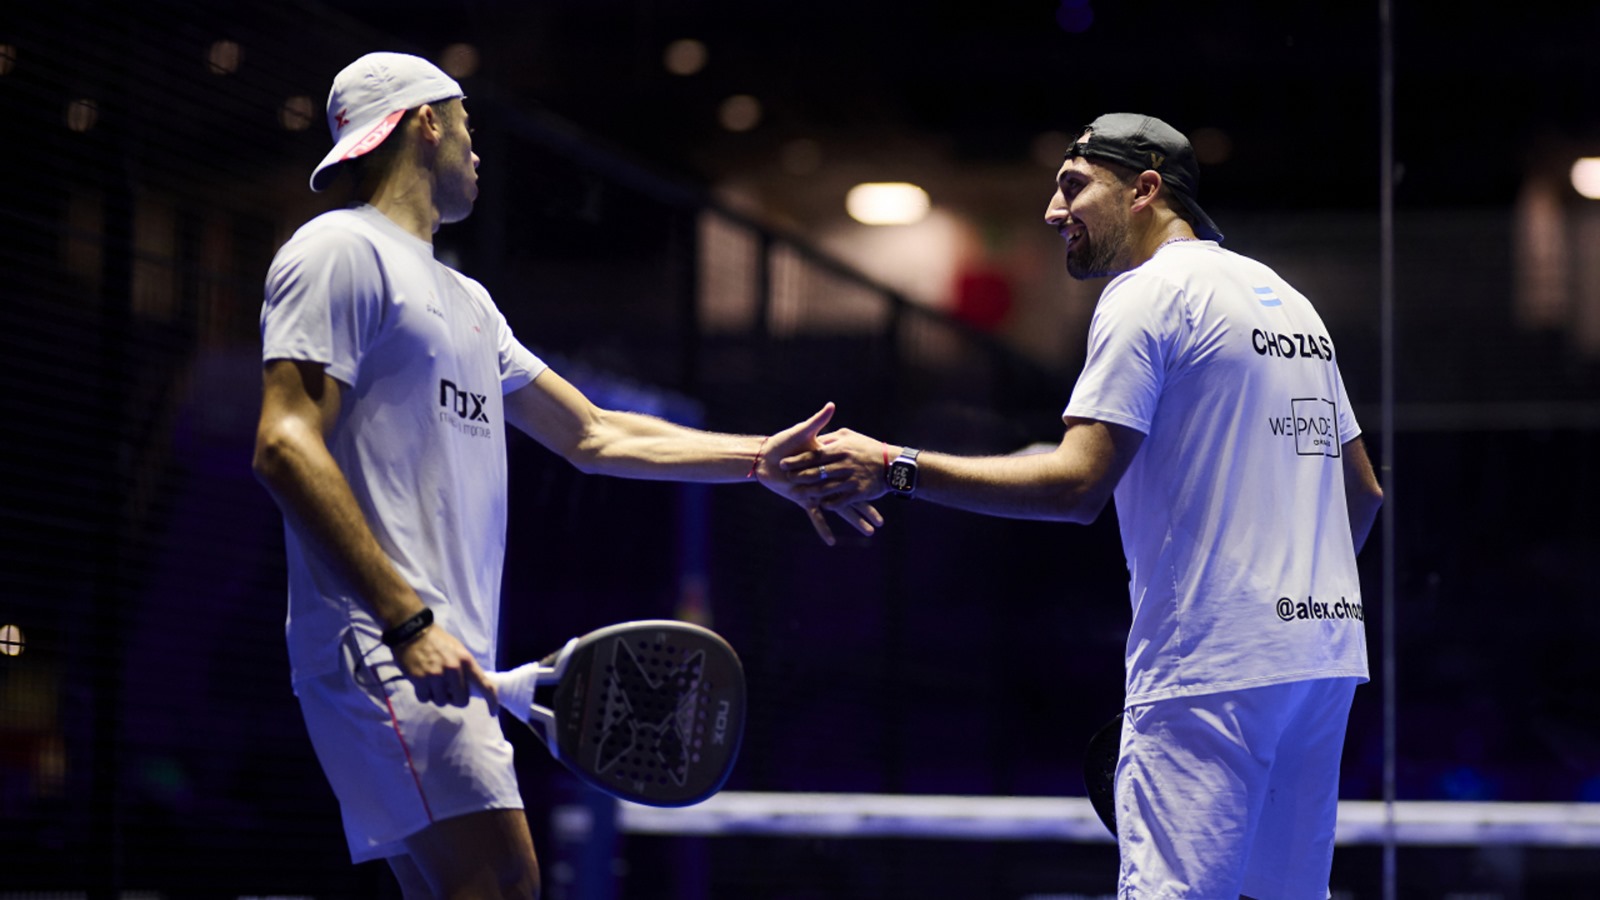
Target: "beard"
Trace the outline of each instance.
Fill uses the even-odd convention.
[[[446,131],[449,136],[438,148],[435,166],[434,202],[440,214],[441,223],[461,222],[471,214],[478,192],[470,139],[455,136],[455,131]]]
[[[1068,248],[1066,261],[1069,275],[1077,281],[1112,276],[1127,271],[1126,250],[1128,243],[1129,230],[1126,222],[1118,221],[1109,224],[1100,238],[1095,239],[1086,230],[1081,238]]]
[[[472,212],[477,193],[477,189],[470,179],[470,175],[458,171],[449,176],[440,179],[435,192],[435,202],[440,213],[441,223],[454,223],[466,219]]]
[[[475,200],[464,191],[458,191],[436,199],[442,224],[453,224],[464,220],[471,214]]]

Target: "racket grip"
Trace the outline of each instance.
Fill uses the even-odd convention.
[[[538,663],[528,663],[508,671],[491,673],[490,678],[495,684],[501,706],[523,722],[530,722],[535,689],[539,682],[540,672],[548,672],[547,668]]]

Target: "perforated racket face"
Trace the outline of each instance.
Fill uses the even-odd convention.
[[[586,635],[575,644],[566,672],[552,697],[557,723],[557,756],[584,779],[617,797],[652,806],[680,806],[699,802],[719,790],[732,770],[742,737],[746,699],[742,666],[732,648],[712,631],[682,622],[655,621],[620,624]]]
[[[1085,754],[1084,775],[1087,794],[1096,813],[1113,836],[1117,835],[1114,798],[1115,773],[1120,753],[1120,749],[1123,715],[1120,713],[1099,729],[1091,739]]]

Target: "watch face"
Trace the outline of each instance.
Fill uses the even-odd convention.
[[[909,493],[915,488],[916,470],[915,464],[897,460],[890,465],[887,474],[887,481],[890,489],[903,493]]]

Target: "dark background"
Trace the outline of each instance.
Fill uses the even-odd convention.
[[[248,469],[259,390],[259,288],[271,255],[297,224],[344,198],[310,194],[304,180],[328,144],[320,109],[333,73],[363,51],[392,48],[434,56],[458,41],[481,51],[468,89],[485,191],[473,219],[438,234],[440,252],[487,285],[524,341],[599,401],[726,431],[769,433],[835,400],[840,423],[908,445],[993,454],[1054,440],[1081,356],[1081,326],[1054,357],[1018,350],[1019,324],[979,329],[853,275],[810,248],[846,174],[914,170],[933,195],[977,220],[1036,223],[1051,182],[1032,145],[1119,108],[1226,133],[1232,152],[1206,169],[1203,199],[1233,248],[1274,265],[1323,307],[1375,461],[1394,470],[1394,534],[1375,533],[1362,559],[1376,676],[1384,538],[1394,546],[1398,796],[1403,800],[1600,801],[1595,582],[1600,533],[1594,439],[1600,427],[1600,216],[1564,184],[1573,157],[1600,154],[1598,12],[1576,4],[1396,5],[1395,452],[1381,457],[1379,10],[1369,4],[737,3],[600,0],[548,3],[38,3],[0,12],[0,167],[6,182],[0,209],[0,622],[21,628],[25,652],[0,658],[0,893],[146,891],[165,896],[389,896],[382,865],[352,866],[287,682],[281,523]],[[1077,795],[1083,742],[1120,705],[1126,578],[1112,512],[1090,527],[996,520],[887,500],[883,534],[823,548],[800,513],[755,486],[700,488],[588,478],[515,435],[504,658],[533,659],[585,630],[624,619],[684,615],[708,621],[742,652],[754,705],[732,790]],[[623,897],[1032,897],[1109,895],[1116,855],[1107,845],[622,837],[605,888]],[[1406,848],[1400,852],[1402,896],[1582,896],[1600,877],[1592,850]],[[519,768],[551,884],[567,849],[548,836],[551,806],[595,801],[519,731]],[[1357,692],[1341,795],[1378,800],[1383,774],[1382,685]],[[1378,850],[1350,847],[1335,860],[1338,896],[1378,896]],[[683,35],[706,40],[714,64],[691,80],[662,73],[661,48]],[[815,140],[843,169],[784,177],[774,162],[793,139]],[[732,325],[706,317],[721,265],[754,287]],[[714,107],[730,92],[762,98],[762,125],[739,135],[717,127]],[[309,129],[283,128],[282,106],[293,95],[313,99]],[[746,249],[712,257],[708,220],[734,230]],[[241,48],[238,66],[211,66],[218,40]]]

